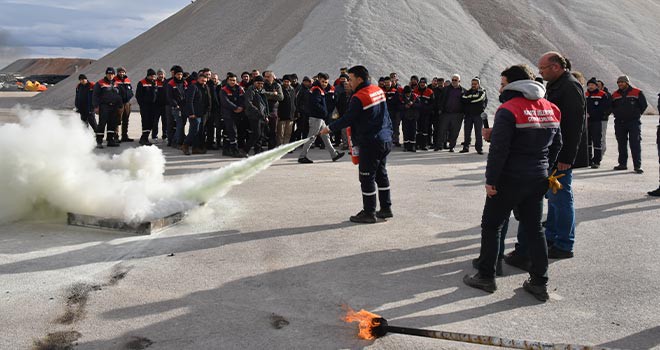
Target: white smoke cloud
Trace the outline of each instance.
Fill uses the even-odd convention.
[[[227,166],[220,169],[187,175],[181,178],[169,181],[164,178],[165,160],[161,150],[154,146],[127,149],[120,154],[111,156],[93,153],[95,143],[94,134],[81,123],[77,115],[70,112],[56,112],[51,110],[35,111],[16,109],[19,120],[19,124],[7,124],[0,126],[0,216],[0,223],[25,218],[37,207],[44,204],[61,211],[102,217],[121,218],[127,221],[140,221],[190,209],[226,193],[229,189],[265,169],[292,149],[306,141],[299,141]]]

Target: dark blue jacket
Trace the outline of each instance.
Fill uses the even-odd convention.
[[[119,93],[121,97],[124,104],[128,103],[132,99],[134,95],[132,87],[132,83],[130,79],[126,77],[122,80],[117,75],[114,79],[117,85],[118,90],[119,88]]]
[[[249,120],[265,120],[269,115],[268,103],[266,95],[264,90],[256,90],[254,83],[246,89],[244,98],[245,108],[245,114]]]
[[[299,90],[298,90],[296,98],[296,104],[297,104],[296,108],[301,117],[305,118],[309,117],[309,108],[308,103],[310,95],[311,95],[310,88],[305,87],[303,84],[300,84]]]
[[[310,117],[321,119],[325,120],[328,115],[328,111],[326,103],[326,93],[324,89],[319,85],[321,84],[317,82],[312,85],[310,90],[310,94],[307,101],[307,111]]]
[[[416,94],[412,93],[408,96],[402,93],[398,98],[400,107],[399,111],[401,120],[417,120],[419,116],[421,107],[420,100]]]
[[[139,80],[136,90],[136,99],[139,105],[147,107],[153,107],[156,103],[158,96],[158,89],[156,81],[151,81],[146,78],[140,81]]]
[[[207,87],[197,83],[188,86],[186,93],[186,102],[183,115],[187,117],[193,115],[197,117],[207,116],[211,111],[212,98]]]
[[[220,95],[219,99],[222,110],[222,115],[226,117],[231,116],[235,114],[234,110],[240,107],[244,107],[244,92],[243,88],[236,84],[233,88],[228,85],[223,86],[220,91]]]
[[[556,105],[542,98],[544,89],[541,84],[531,80],[522,80],[509,84],[502,93],[501,100],[505,101],[495,114],[491,137],[491,141],[486,170],[486,184],[496,186],[505,176],[508,180],[521,181],[536,180],[548,176],[548,170],[555,162],[562,145],[560,126],[561,113]],[[525,95],[534,99],[526,98]]]
[[[336,102],[337,104],[336,97],[337,99],[335,87],[329,84],[328,85],[325,90],[326,109],[327,111],[325,120],[331,120],[332,115],[336,107]]]
[[[177,81],[176,79],[172,78],[168,80],[167,87],[167,103],[170,107],[175,108],[184,109],[186,99],[185,94],[188,87],[187,81],[183,80]]]
[[[97,82],[94,86],[92,101],[94,108],[98,107],[101,105],[107,105],[118,109],[122,105],[122,101],[117,84],[114,80],[110,81],[105,77]]]
[[[400,100],[399,96],[401,92],[395,86],[391,86],[389,89],[384,91],[387,101],[388,111],[391,115],[399,110],[399,104]]]
[[[388,111],[384,92],[378,86],[372,85],[369,81],[359,85],[351,98],[347,113],[341,118],[329,125],[331,131],[336,132],[347,127],[351,127],[353,142],[360,147],[369,147],[375,143],[392,142],[392,133],[393,135],[392,123]]]
[[[587,108],[587,113],[589,117],[590,122],[604,121],[608,121],[608,116],[611,112],[611,102],[609,94],[603,91],[597,89],[593,91],[585,91],[585,95]]]
[[[616,122],[635,120],[639,120],[648,106],[646,99],[642,91],[629,85],[627,90],[617,90],[612,95],[612,105],[615,121]]]
[[[93,100],[94,83],[90,81],[86,85],[78,84],[76,88],[75,106],[78,112],[82,114],[90,114],[94,111]]]

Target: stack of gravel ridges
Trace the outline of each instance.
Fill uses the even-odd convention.
[[[238,74],[244,70],[266,66],[275,60],[275,56],[286,43],[301,30],[303,21],[318,3],[318,0],[309,1],[281,0],[274,1],[264,0],[241,1],[198,0],[183,9],[134,39],[123,45],[80,72],[86,74],[90,79],[95,81],[102,78],[106,67],[126,66],[128,75],[136,85],[144,76],[148,68],[163,68],[167,70],[174,64],[180,64],[187,72],[207,67],[223,72],[232,71]],[[32,107],[73,108],[75,86],[78,84],[76,75],[65,80],[54,87],[32,99],[29,103]]]
[[[447,0],[435,2],[420,0],[331,0],[298,2],[289,0],[265,1],[223,1],[199,0],[103,58],[85,70],[98,79],[106,66],[125,65],[134,81],[141,79],[148,67],[168,67],[175,63],[182,64],[186,70],[206,66],[224,73],[230,70],[236,73],[254,68],[271,68],[279,75],[295,72],[302,76],[323,71],[335,76],[340,66],[365,64],[376,77],[396,70],[406,83],[411,74],[448,77],[453,73],[460,73],[466,86],[474,75],[479,75],[495,101],[500,80],[499,73],[506,66],[517,63],[536,64],[538,57],[547,50],[560,50],[572,58],[576,70],[582,71],[586,77],[598,76],[612,89],[617,75],[629,74],[634,84],[654,95],[660,78],[659,56],[660,26],[656,20],[660,12],[660,3],[653,0],[618,2],[611,0],[557,1],[552,2],[505,0],[470,1]],[[34,106],[67,107],[72,105],[75,76],[33,100]]]
[[[314,10],[305,22],[303,29],[280,53],[271,67],[277,72],[301,72],[305,74],[314,74],[322,70],[336,76],[339,66],[366,65],[375,77],[397,71],[402,82],[407,83],[409,77],[413,74],[430,79],[435,76],[448,78],[453,72],[461,75],[464,86],[469,86],[471,78],[477,75],[485,82],[485,86],[491,91],[499,86],[499,71],[513,62],[531,63],[513,50],[502,50],[480,27],[478,22],[455,1],[430,2],[426,1],[373,1],[347,0],[339,4],[332,1],[323,2]]]
[[[658,91],[660,80],[660,64],[658,60],[660,56],[660,24],[657,19],[660,14],[660,2],[653,0],[644,0],[623,2],[611,0],[553,1],[490,0],[486,2],[462,1],[462,5],[475,18],[479,21],[480,25],[500,47],[515,51],[535,62],[542,53],[551,50],[557,50],[565,53],[571,58],[575,70],[581,71],[587,79],[593,76],[603,80],[610,89],[616,89],[616,78],[623,74],[629,75],[633,84],[643,89],[651,99]]]

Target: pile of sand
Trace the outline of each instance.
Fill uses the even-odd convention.
[[[564,52],[573,59],[575,70],[603,79],[612,89],[617,75],[628,74],[633,83],[654,96],[660,75],[659,56],[660,28],[657,19],[660,14],[660,3],[653,0],[626,2],[600,0],[541,2],[522,2],[514,0],[466,1],[450,0],[435,2],[420,0],[396,0],[376,1],[354,0],[295,1],[291,0],[265,1],[224,1],[198,0],[83,70],[92,79],[100,79],[106,66],[126,66],[134,81],[141,79],[148,67],[168,69],[172,64],[181,64],[187,71],[207,66],[222,73],[270,67],[279,75],[295,72],[302,76],[324,71],[334,76],[340,67],[364,63],[376,77],[396,70],[405,81],[412,74],[447,77],[458,72],[465,82],[477,74],[494,96],[499,84],[499,72],[508,65],[519,63],[535,64],[540,54],[551,49]],[[33,99],[33,106],[57,108],[72,107],[75,82],[74,76]]]

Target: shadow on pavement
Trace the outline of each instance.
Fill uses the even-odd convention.
[[[409,249],[373,251],[273,271],[229,282],[217,288],[195,292],[178,298],[109,311],[99,316],[108,320],[123,321],[185,309],[185,313],[129,332],[115,339],[79,343],[81,349],[109,348],[122,343],[131,336],[142,336],[150,339],[160,348],[262,348],[277,349],[292,348],[309,349],[344,348],[360,349],[372,343],[356,338],[357,325],[341,322],[343,304],[377,311],[387,318],[397,318],[397,325],[417,327],[426,327],[465,320],[499,312],[539,304],[519,289],[512,298],[492,304],[442,314],[437,312],[432,316],[405,318],[414,313],[451,304],[456,301],[483,297],[487,294],[463,285],[459,277],[470,264],[458,258],[475,252],[473,246],[480,239],[467,237],[461,240]],[[284,317],[290,324],[280,329],[271,325],[270,320],[273,314]],[[435,297],[423,297],[428,292]],[[144,285],[146,289],[159,287]],[[264,231],[263,236],[274,236]],[[474,229],[464,231],[466,235]]]

